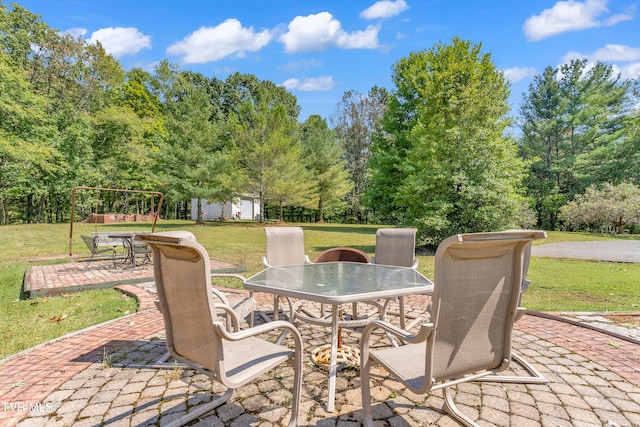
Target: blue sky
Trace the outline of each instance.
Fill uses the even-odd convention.
[[[374,84],[392,89],[392,65],[411,52],[430,48],[438,42],[449,43],[454,36],[482,45],[483,52],[490,53],[495,64],[511,81],[511,104],[514,115],[518,111],[522,96],[535,75],[541,73],[546,66],[555,67],[574,58],[612,63],[625,79],[640,77],[640,29],[636,2],[620,0],[505,0],[483,1],[472,0],[310,1],[277,0],[231,1],[199,0],[17,0],[19,4],[42,18],[51,27],[78,35],[90,41],[97,40],[129,70],[135,66],[152,72],[154,64],[165,58],[185,69],[224,79],[233,72],[249,73],[284,86],[296,96],[302,108],[300,121],[315,113],[327,118],[333,113],[345,90],[355,90],[365,94]]]

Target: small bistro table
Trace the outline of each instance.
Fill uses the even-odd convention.
[[[109,234],[107,238],[114,239],[121,239],[124,251],[123,258],[123,262],[125,266],[130,265],[132,270],[137,266],[136,256],[137,253],[142,253],[145,257],[142,263],[151,262],[151,252],[145,243],[138,242],[134,242],[135,234],[148,234],[145,232],[115,232]],[[139,248],[145,248],[143,250]]]
[[[248,278],[244,283],[244,288],[257,292],[265,292],[284,297],[289,297],[331,305],[332,309],[331,322],[331,355],[329,361],[327,411],[332,412],[334,408],[337,366],[336,359],[340,321],[337,308],[342,304],[391,298],[413,294],[429,294],[433,292],[433,283],[415,270],[408,267],[401,267],[349,262],[328,262],[324,263],[270,267]],[[299,319],[306,320],[303,315]]]

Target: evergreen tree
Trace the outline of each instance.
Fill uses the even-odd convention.
[[[260,82],[252,78],[247,79],[235,74],[230,82],[236,90],[228,90],[240,103],[229,108],[229,120],[231,136],[236,148],[237,157],[245,172],[248,180],[247,188],[250,193],[257,195],[261,208],[260,220],[264,222],[264,209],[267,202],[278,204],[280,212],[279,219],[283,221],[283,208],[287,205],[305,205],[312,206],[314,197],[311,176],[304,163],[297,128],[297,104],[293,95],[286,96],[281,89],[269,82]],[[238,80],[251,82],[252,86],[235,86]]]
[[[241,178],[235,165],[231,149],[226,138],[226,129],[222,121],[216,119],[207,86],[208,80],[202,76],[191,73],[174,71],[164,62],[159,70],[167,87],[164,94],[166,121],[168,136],[166,143],[162,145],[157,155],[159,172],[164,181],[170,197],[177,201],[188,201],[194,198],[198,199],[197,222],[203,222],[201,199],[219,202],[230,201],[240,188]]]
[[[621,149],[625,143],[629,127],[624,125],[628,115],[630,82],[622,80],[614,74],[613,66],[599,63],[589,69],[585,60],[575,60],[556,69],[547,66],[542,76],[536,76],[523,100],[521,109],[523,135],[521,139],[521,153],[524,158],[531,161],[531,175],[528,181],[529,194],[534,200],[539,226],[550,229],[558,228],[558,211],[565,203],[584,191],[589,185],[607,182],[618,183],[626,179],[627,173],[618,160]]]
[[[326,121],[318,115],[311,115],[302,125],[302,137],[303,155],[308,167],[312,172],[317,194],[318,222],[324,221],[327,212],[338,207],[352,187],[346,168],[345,162],[342,158],[342,151],[336,140],[335,135],[328,127]]]

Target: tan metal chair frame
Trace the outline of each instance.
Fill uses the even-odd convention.
[[[137,236],[136,239],[147,243],[153,251],[156,288],[165,325],[167,348],[173,358],[223,384],[227,389],[225,393],[211,402],[200,405],[182,417],[170,423],[170,427],[180,426],[204,415],[227,401],[233,394],[234,389],[242,386],[286,361],[294,365],[292,411],[289,427],[297,427],[302,381],[302,361],[303,347],[301,335],[293,325],[285,321],[274,321],[241,331],[237,328],[238,324],[234,323],[232,332],[217,318],[219,309],[233,318],[235,313],[230,305],[216,303],[212,294],[209,257],[204,247],[192,239],[157,233]],[[274,344],[258,337],[275,330],[287,330],[293,338],[294,349]]]
[[[375,264],[409,267],[416,269],[419,262],[415,257],[416,237],[417,229],[413,228],[382,228],[377,230],[376,235],[375,254],[370,261]],[[398,314],[401,328],[407,330],[411,329],[423,319],[417,316],[412,316],[412,321],[408,325],[406,322],[407,316],[405,308],[404,296],[397,299],[399,312]]]
[[[430,323],[423,323],[417,334],[413,335],[392,325],[382,322],[375,322],[365,327],[361,340],[361,375],[364,424],[368,427],[373,427],[370,382],[370,369],[375,365],[381,366],[414,393],[421,394],[442,388],[445,399],[443,410],[465,426],[477,425],[457,408],[449,389],[453,385],[476,380],[505,370],[511,362],[511,336],[514,322],[524,309],[518,308],[523,277],[525,249],[533,240],[546,237],[545,231],[526,230],[492,233],[461,234],[447,238],[438,247],[435,258],[435,282]],[[376,327],[395,335],[409,344],[398,348],[370,349],[368,340]],[[424,364],[417,363],[417,357],[424,357]]]

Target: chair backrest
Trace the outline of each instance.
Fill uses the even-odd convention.
[[[528,271],[530,262],[531,250],[532,245],[530,241],[530,243],[526,245],[524,254],[523,267],[523,275],[522,279],[521,292],[525,292],[528,288],[531,282],[527,278]],[[512,229],[510,230],[506,230],[507,232],[522,231],[526,231],[528,230],[516,229]],[[534,231],[536,230],[531,230]]]
[[[111,232],[93,232],[92,234],[94,241],[94,245],[97,247],[111,247],[122,246],[123,242],[122,238],[118,237],[108,237],[115,233]]]
[[[314,260],[313,263],[332,262],[340,261],[347,262],[370,263],[370,259],[367,254],[355,248],[343,247],[338,247],[326,250],[318,255]]]
[[[271,266],[294,265],[304,264],[307,259],[305,254],[303,229],[300,227],[265,227],[266,245],[266,252],[265,263]]]
[[[220,357],[222,349],[220,338],[216,333],[213,323],[216,319],[213,296],[211,292],[210,261],[206,249],[186,232],[170,232],[139,235],[135,237],[150,246],[153,252],[154,277],[165,326],[167,347],[171,355],[180,359],[195,362],[213,372],[219,372],[222,368]]]
[[[92,254],[95,254],[97,249],[96,244],[94,237],[85,235],[80,235],[83,240],[85,244]]]
[[[546,237],[545,231],[523,230],[505,232],[461,234],[447,238],[438,247],[435,257],[434,290],[431,313],[434,330],[427,342],[427,355],[426,378],[432,378],[437,382],[460,378],[467,374],[485,370],[505,369],[511,358],[511,334],[519,302],[526,250],[533,240]]]
[[[410,267],[414,266],[416,262],[415,255],[415,245],[417,228],[382,228],[377,230],[376,234],[375,255],[372,261],[376,264],[387,265]]]

